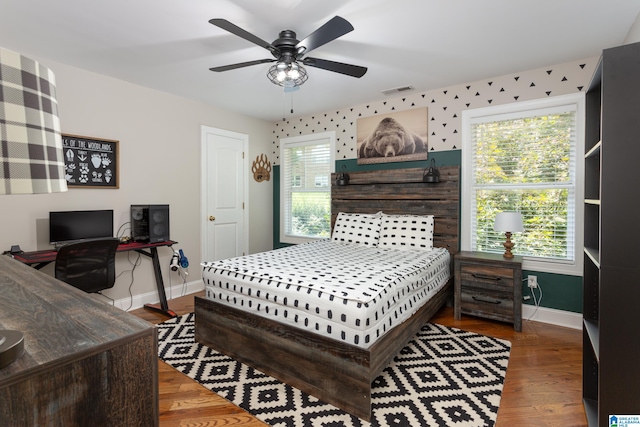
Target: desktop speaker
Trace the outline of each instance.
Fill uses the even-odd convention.
[[[131,205],[131,223],[132,239],[135,241],[147,242],[152,243],[170,240],[169,233],[169,205]]]

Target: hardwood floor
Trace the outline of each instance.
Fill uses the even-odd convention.
[[[431,320],[435,323],[508,340],[513,344],[498,414],[496,427],[526,426],[539,427],[549,426],[580,427],[587,425],[582,404],[582,335],[581,331],[535,322],[523,321],[523,330],[519,333],[514,331],[512,325],[463,315],[460,321],[453,320],[453,308],[445,307]],[[160,427],[209,427],[234,426],[247,427],[266,426],[262,422],[160,361],[159,363]],[[205,294],[201,292],[170,300],[170,308],[178,314],[185,314],[193,311],[193,296]],[[144,309],[138,309],[130,312],[155,324],[165,321],[166,317]]]

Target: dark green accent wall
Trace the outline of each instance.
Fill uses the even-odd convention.
[[[578,313],[582,313],[582,276],[575,276],[523,270],[522,296],[531,295],[531,291],[527,285],[527,276],[531,274],[536,276],[542,290],[542,300],[541,307],[545,307]],[[523,302],[525,304],[534,305],[533,298]],[[540,294],[539,289],[533,289],[537,298]]]
[[[273,243],[274,249],[285,247],[290,245],[285,243],[281,243],[279,239],[280,211],[280,174],[279,165],[274,165],[272,169],[273,183]]]
[[[522,278],[526,279],[529,274],[537,275],[543,294],[540,307],[549,308],[578,313],[582,313],[582,277],[524,270]],[[356,159],[336,160],[336,171],[341,171],[344,164],[348,172],[395,169],[417,167],[426,168],[430,166],[431,159],[435,159],[436,166],[461,166],[461,150],[429,152],[429,160],[418,162],[401,162],[370,165],[358,165]],[[273,228],[273,235],[274,249],[290,245],[279,242],[280,194],[280,175],[279,166],[275,165],[272,171],[274,189],[273,194],[274,221]],[[532,295],[525,279],[522,284],[522,296]],[[533,298],[522,303],[533,305]],[[535,290],[537,298],[540,290]]]
[[[461,165],[461,150],[451,150],[447,151],[430,152],[428,161],[400,162],[396,162],[376,164],[357,165],[357,159],[336,160],[336,172],[342,171],[342,166],[345,165],[348,172],[380,170],[386,170],[406,168],[428,168],[431,164],[432,159],[435,160],[435,166],[457,166]]]

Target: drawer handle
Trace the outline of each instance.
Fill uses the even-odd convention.
[[[475,273],[472,273],[472,276],[479,279],[484,279],[489,280],[500,281],[502,277],[498,277],[487,275]]]
[[[481,298],[476,296],[472,296],[473,300],[486,303],[495,304],[499,304],[502,302],[499,300],[490,300]]]

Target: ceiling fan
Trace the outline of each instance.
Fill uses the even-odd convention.
[[[368,71],[366,67],[304,56],[311,51],[346,34],[354,29],[348,21],[341,17],[335,16],[301,41],[297,40],[295,31],[284,30],[279,33],[279,38],[269,43],[226,20],[217,18],[208,21],[218,27],[268,50],[274,58],[268,58],[210,68],[211,71],[220,72],[266,63],[277,62],[269,68],[267,76],[273,83],[288,88],[296,88],[305,82],[308,77],[305,69],[301,64],[347,75],[360,78]]]

